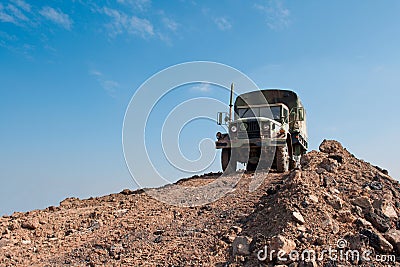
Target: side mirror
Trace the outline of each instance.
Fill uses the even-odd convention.
[[[288,110],[284,109],[283,109],[281,120],[286,123],[287,122],[289,121],[289,115]]]
[[[304,121],[304,109],[303,108],[299,108],[298,111],[298,120],[300,121]]]
[[[290,121],[304,121],[305,118],[304,109],[303,107],[298,107],[300,108],[293,108],[290,113]]]
[[[217,124],[220,125],[227,125],[228,121],[229,123],[229,118],[226,112],[218,112],[217,115]]]

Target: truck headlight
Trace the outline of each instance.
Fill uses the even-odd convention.
[[[262,126],[262,128],[264,131],[268,131],[270,128],[269,124],[268,123],[264,123]]]
[[[234,132],[238,131],[237,130],[237,127],[234,125],[231,126],[231,131]]]

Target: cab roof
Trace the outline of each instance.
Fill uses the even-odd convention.
[[[286,105],[290,109],[297,107],[303,107],[300,99],[297,94],[293,91],[289,90],[277,89],[263,89],[265,90],[254,91],[242,94],[237,97],[235,103],[235,107],[239,106],[260,105],[273,104],[282,103]]]

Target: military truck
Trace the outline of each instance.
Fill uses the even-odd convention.
[[[228,129],[228,133],[217,132],[216,149],[222,149],[221,154],[221,164],[224,172],[232,172],[236,171],[238,162],[245,164],[247,172],[256,170],[257,166],[271,168],[275,169],[279,172],[284,172],[299,166],[300,158],[307,151],[308,145],[308,141],[306,125],[306,112],[299,98],[295,92],[289,90],[273,89],[262,90],[245,93],[237,97],[235,101],[234,106],[232,104],[233,98],[233,85],[232,83],[229,116],[227,112],[219,112],[217,118],[218,125],[226,125]]]

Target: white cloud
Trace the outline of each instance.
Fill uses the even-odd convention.
[[[153,26],[150,21],[134,16],[129,16],[123,12],[113,9],[105,7],[100,11],[112,19],[111,23],[108,25],[110,32],[110,36],[114,37],[125,32],[131,34],[135,34],[139,35],[144,38],[154,35],[154,30]]]
[[[89,73],[94,76],[95,76],[97,81],[100,85],[111,97],[115,97],[115,94],[118,88],[120,88],[120,84],[118,82],[108,79],[105,78],[102,72],[94,69],[89,72]]]
[[[198,84],[194,85],[196,86],[191,87],[191,90],[195,91],[200,92],[206,93],[211,91],[212,88],[211,88],[210,84],[206,83],[200,83]]]
[[[223,17],[218,17],[220,18],[216,18],[214,21],[218,27],[219,29],[223,31],[228,30],[232,28],[232,25],[227,18]]]
[[[14,18],[24,21],[28,21],[28,19],[21,11],[21,10],[14,6],[10,4],[7,7],[7,8],[11,13],[14,17]]]
[[[10,35],[4,32],[0,32],[0,47],[3,47],[14,53],[19,54],[25,57],[25,58],[29,60],[33,59],[32,53],[35,49],[35,46],[26,43],[22,43],[18,45],[15,44],[20,40],[14,35]]]
[[[120,87],[119,83],[115,81],[111,80],[105,80],[101,82],[102,87],[108,92],[108,93],[113,94],[117,91],[115,90]]]
[[[68,30],[70,30],[72,26],[73,22],[69,17],[68,15],[59,10],[55,10],[54,8],[47,6],[41,9],[39,13],[44,17],[49,20],[63,27]]]
[[[0,3],[0,21],[3,22],[7,22],[12,23],[18,26],[23,26],[25,22],[29,22],[29,18],[17,7],[11,4],[9,4],[6,6]]]
[[[13,23],[15,24],[17,23],[14,17],[8,14],[5,9],[4,7],[0,2],[0,21],[5,22]]]
[[[103,75],[100,71],[96,70],[91,70],[90,73],[91,75],[98,76],[102,76]]]
[[[151,6],[151,0],[117,0],[118,3],[126,5],[132,7],[141,11],[144,11],[150,8]]]
[[[0,38],[3,40],[11,41],[15,41],[19,39],[14,35],[11,35],[5,32],[1,31],[0,32]]]
[[[128,27],[128,31],[132,33],[138,33],[142,35],[142,36],[149,35],[154,35],[153,25],[148,20],[139,18],[135,16],[132,16],[129,21]]]
[[[165,17],[163,17],[162,20],[164,26],[168,29],[174,32],[176,32],[178,28],[179,25],[173,20],[169,18]]]
[[[290,24],[290,10],[285,7],[283,1],[284,0],[269,0],[262,4],[255,4],[254,7],[262,12],[266,15],[266,19],[268,27],[273,30],[279,30],[287,28]]]
[[[21,0],[12,0],[12,2],[20,8],[27,12],[30,12],[31,11],[31,7],[30,4],[27,3]]]

